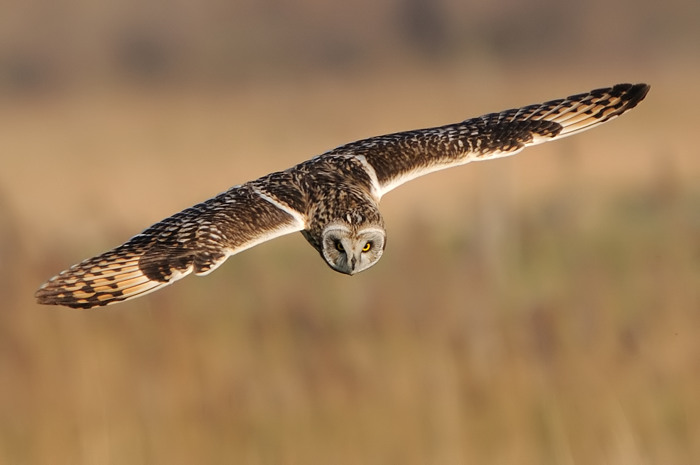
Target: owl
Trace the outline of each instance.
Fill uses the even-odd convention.
[[[168,285],[189,274],[206,275],[218,267],[230,256],[276,237],[299,231],[334,271],[350,275],[364,271],[378,262],[385,250],[386,234],[378,203],[385,194],[409,180],[436,171],[477,161],[514,155],[526,147],[572,135],[609,121],[635,107],[647,94],[649,86],[645,84],[620,84],[560,99],[485,115],[453,124],[374,137],[346,144],[292,167],[234,187],[212,198],[173,215],[151,226],[114,249],[72,266],[44,283],[35,294],[39,303],[81,308],[103,306],[142,296]]]

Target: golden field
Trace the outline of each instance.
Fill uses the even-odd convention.
[[[669,52],[660,45],[637,55],[593,37],[579,56],[506,59],[499,51],[461,48],[435,61],[403,53],[386,60],[381,50],[371,58],[327,67],[324,61],[271,66],[242,54],[249,68],[229,79],[150,77],[145,81],[105,77],[102,68],[54,86],[3,87],[0,124],[0,464],[600,464],[691,464],[700,462],[700,159],[697,147],[700,63],[680,45]],[[101,310],[81,311],[35,305],[32,292],[47,278],[77,261],[117,245],[150,224],[234,185],[304,160],[343,143],[377,134],[448,123],[485,113],[552,99],[624,81],[645,81],[653,86],[646,100],[622,118],[573,138],[529,149],[516,156],[432,174],[401,187],[382,200],[389,238],[380,264],[354,278],[332,272],[299,234],[282,238],[237,255],[207,278],[188,278],[158,293]],[[641,31],[642,12],[627,19],[621,30]],[[302,2],[308,11],[324,11],[319,2]]]

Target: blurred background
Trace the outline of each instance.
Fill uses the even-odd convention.
[[[700,100],[700,2],[689,0],[496,1],[412,0],[329,2],[318,0],[166,0],[106,2],[33,0],[0,4],[0,464],[465,464],[700,463],[700,161],[697,142]],[[390,240],[382,261],[353,279],[331,271],[300,235],[288,236],[239,254],[206,279],[190,278],[141,299],[99,310],[83,311],[35,305],[32,293],[44,280],[72,264],[117,245],[150,224],[232,186],[287,167],[349,141],[390,132],[450,123],[485,113],[562,97],[619,82],[649,82],[653,88],[645,101],[628,115],[585,134],[529,149],[520,155],[434,174],[400,187],[382,201]]]

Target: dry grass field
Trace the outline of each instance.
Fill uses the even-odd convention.
[[[691,464],[700,462],[700,167],[697,144],[700,62],[681,48],[665,53],[648,46],[648,56],[616,55],[612,45],[594,42],[581,60],[516,60],[459,50],[435,62],[410,56],[326,70],[323,64],[281,65],[282,75],[253,60],[245,76],[219,80],[116,82],[101,77],[62,87],[3,92],[0,111],[0,463],[15,464],[625,464]],[[489,112],[551,99],[623,81],[647,81],[653,88],[641,106],[614,122],[561,142],[535,147],[513,157],[433,174],[397,189],[382,202],[389,236],[386,253],[377,267],[352,278],[332,272],[298,234],[240,253],[207,278],[188,278],[160,292],[106,309],[83,311],[35,305],[32,295],[39,283],[74,262],[117,245],[150,224],[236,184],[291,165],[343,143],[371,135],[442,124]]]

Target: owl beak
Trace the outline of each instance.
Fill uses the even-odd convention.
[[[350,263],[351,264],[351,268],[350,273],[351,275],[355,273],[355,269],[356,265],[357,257],[353,256]]]

